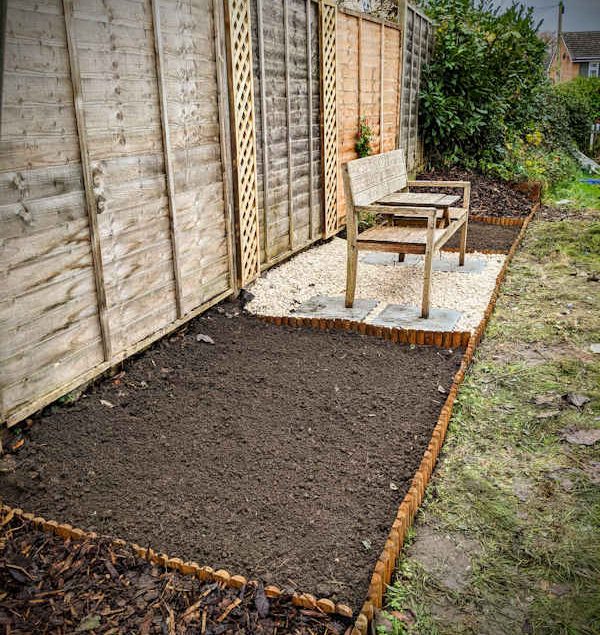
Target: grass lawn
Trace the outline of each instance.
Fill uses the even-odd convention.
[[[598,175],[591,175],[581,171],[578,175],[576,179],[566,184],[562,184],[550,191],[547,197],[551,203],[566,199],[572,201],[569,205],[570,207],[600,210],[600,184],[592,184],[581,182],[585,179],[596,178],[600,178]]]
[[[387,594],[387,615],[378,616],[378,632],[433,634],[600,634],[600,353],[593,353],[591,344],[600,344],[600,213],[587,214],[585,220],[538,221],[531,225],[527,239],[514,260],[492,320],[461,391],[442,456],[408,544],[400,560],[397,577]]]

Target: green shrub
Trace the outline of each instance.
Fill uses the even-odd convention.
[[[528,123],[536,118],[535,105],[531,98],[544,83],[543,59],[546,45],[538,38],[531,10],[515,5],[501,13],[487,0],[475,6],[472,0],[427,0],[426,7],[429,14],[438,24],[433,57],[423,74],[420,101],[420,115],[428,156],[436,163],[459,164],[474,168],[480,161],[489,162],[502,159],[507,138],[516,131],[524,130]]]
[[[357,140],[355,145],[355,149],[359,158],[370,156],[372,153],[372,147],[373,133],[365,117],[360,118]]]
[[[563,127],[567,127],[578,146],[582,151],[586,151],[589,143],[590,125],[600,118],[600,78],[587,78],[579,77],[570,81],[556,85],[554,89],[558,98],[562,100],[567,117],[563,122]]]

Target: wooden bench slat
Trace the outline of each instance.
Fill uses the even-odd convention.
[[[429,207],[436,207],[445,208],[455,204],[460,200],[460,196],[432,193],[406,192],[395,192],[377,200],[375,204],[398,205],[409,205]]]

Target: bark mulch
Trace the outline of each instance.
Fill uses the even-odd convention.
[[[289,588],[346,603],[357,611],[366,595],[370,576],[399,506],[423,454],[460,361],[460,352],[399,345],[377,338],[345,332],[276,327],[245,315],[234,316],[237,308],[230,304],[202,316],[124,365],[120,374],[93,385],[75,404],[51,408],[29,430],[12,469],[0,470],[0,490],[9,504],[44,517],[127,540],[175,556]]]
[[[521,226],[502,226],[470,221],[469,223],[467,239],[467,250],[471,252],[475,251],[490,250],[502,252],[508,252],[516,239],[521,229]],[[460,245],[460,233],[456,233],[443,248],[458,248]]]
[[[46,633],[51,634],[91,633],[120,635],[124,633],[177,635],[186,634],[211,635],[240,633],[294,633],[298,635],[324,634],[341,635],[347,630],[349,620],[336,616],[331,618],[319,611],[302,609],[292,606],[289,596],[268,600],[261,585],[250,583],[240,589],[231,589],[151,565],[135,555],[129,547],[116,546],[106,539],[66,542],[61,537],[39,531],[30,522],[6,515],[0,522],[0,621],[5,633],[18,634]]]
[[[450,169],[438,169],[419,174],[418,180],[467,180],[471,182],[470,214],[475,215],[501,217],[526,217],[531,211],[533,203],[526,194],[516,191],[511,184],[473,172],[457,168]],[[431,190],[435,192],[459,193],[461,191],[451,188],[436,188]],[[424,187],[418,191],[428,191]]]

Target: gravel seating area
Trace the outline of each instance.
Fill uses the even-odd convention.
[[[248,289],[256,297],[245,307],[248,311],[258,314],[279,316],[294,315],[299,306],[315,296],[341,296],[345,294],[346,272],[346,240],[335,238],[330,242],[308,250],[266,273]],[[475,258],[485,260],[485,268],[479,273],[432,271],[432,307],[458,310],[462,315],[452,330],[463,331],[474,330],[481,320],[506,256],[469,253],[467,259]],[[422,287],[422,265],[404,264],[391,265],[366,263],[361,258],[358,270],[357,299],[372,299],[380,301],[365,319],[368,323],[389,304],[404,304],[420,306]],[[442,257],[449,260],[458,259],[458,254],[442,252]]]

